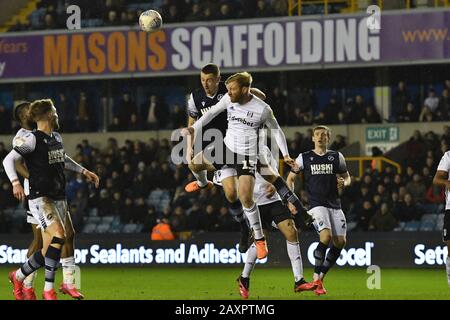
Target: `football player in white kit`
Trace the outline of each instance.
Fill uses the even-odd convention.
[[[285,137],[278,124],[269,105],[250,93],[252,78],[250,74],[246,72],[231,75],[226,81],[228,92],[223,98],[190,127],[182,130],[181,135],[186,136],[193,135],[223,111],[227,111],[228,126],[224,141],[226,148],[223,163],[229,167],[236,169],[237,179],[233,176],[233,183],[243,206],[246,216],[254,233],[258,260],[266,257],[268,252],[257,206],[253,199],[253,192],[255,180],[255,174],[258,162],[258,130],[264,125],[271,129],[275,129],[275,139],[282,152],[285,162],[289,165],[294,165],[294,160],[290,158]]]
[[[435,175],[433,181],[434,184],[445,187],[445,192],[446,200],[444,220],[443,233],[443,241],[446,242],[447,246],[446,270],[447,276],[448,285],[450,288],[450,224],[450,163],[450,151],[447,151],[441,159],[439,164]]]
[[[21,128],[17,132],[12,142],[13,149],[15,147],[23,141],[24,137],[34,129],[36,124],[30,121],[27,115],[30,102],[25,101],[14,107],[13,114],[14,120],[20,124]],[[28,199],[25,199],[24,204],[27,212],[27,223],[31,224],[33,233],[33,239],[28,248],[27,259],[37,251],[42,249],[42,237],[41,232],[38,228],[39,223],[33,216],[29,210]],[[23,287],[23,300],[36,300],[36,297],[34,289],[34,282],[37,271],[31,274],[24,280]],[[27,198],[29,194],[29,183],[28,178],[29,174],[23,162],[18,162],[16,165],[16,170],[24,179],[24,191]]]
[[[313,224],[320,236],[320,240],[318,245],[314,252],[315,264],[313,281],[309,283],[310,288],[313,289],[316,295],[327,294],[323,284],[323,280],[326,274],[335,263],[346,243],[346,220],[343,212],[338,194],[338,190],[350,185],[351,183],[351,178],[347,170],[345,159],[341,153],[327,149],[331,136],[331,130],[325,126],[318,126],[313,129],[313,135],[312,140],[315,146],[313,150],[302,153],[296,158],[296,167],[292,168],[287,180],[291,190],[294,190],[294,181],[297,175],[300,171],[304,172],[305,183],[306,191],[308,195],[310,208],[308,212],[313,218]],[[328,253],[325,253],[331,243],[333,244]]]
[[[295,223],[289,210],[283,203],[274,186],[268,182],[256,171],[255,178],[254,198],[260,212],[262,224],[266,234],[272,225],[279,229],[286,239],[287,251],[291,264],[294,277],[294,291],[297,292],[305,291],[305,287],[308,283],[304,280],[303,273],[303,267],[300,247],[298,237],[298,232],[295,226]],[[250,275],[255,265],[257,257],[255,244],[252,244],[248,250],[245,264],[242,272],[237,280],[240,295],[245,299],[249,298]],[[260,154],[272,168],[277,169],[278,165],[267,145],[260,148]],[[231,176],[235,176],[236,172],[234,168],[228,168],[217,171],[214,177],[215,183],[220,185],[220,180]]]

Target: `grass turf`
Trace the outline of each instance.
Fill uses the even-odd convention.
[[[236,268],[167,268],[157,267],[127,268],[85,267],[81,271],[81,291],[85,294],[86,299],[123,300],[154,300],[241,299],[235,281],[241,270]],[[447,284],[445,269],[381,269],[381,289],[368,290],[366,283],[369,276],[364,269],[332,269],[327,277],[325,284],[328,294],[317,298],[312,292],[293,293],[293,278],[290,268],[267,268],[261,267],[255,269],[252,274],[250,290],[250,299],[280,299],[284,300],[327,299],[443,299],[450,300],[450,289]],[[7,274],[12,268],[0,267],[0,299],[13,299],[12,290],[7,278]],[[43,287],[44,275],[43,270],[39,270],[36,282],[38,300]],[[307,281],[312,274],[312,270],[308,268],[305,272]],[[56,283],[59,287],[61,280],[61,272],[58,271]],[[60,300],[65,300],[70,298],[59,293]]]

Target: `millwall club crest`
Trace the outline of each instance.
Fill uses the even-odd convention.
[[[217,96],[217,100],[221,100],[221,99],[223,96],[223,94],[218,94]]]
[[[328,156],[328,160],[330,161],[334,161],[334,157],[332,156]]]

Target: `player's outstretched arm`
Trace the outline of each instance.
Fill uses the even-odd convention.
[[[15,198],[21,201],[25,199],[25,195],[24,190],[18,178],[18,175],[15,166],[15,162],[23,159],[19,153],[13,149],[5,158],[3,161],[3,165],[6,173],[13,187],[13,193]]]
[[[264,92],[257,88],[252,88],[254,87],[250,88],[250,93],[256,96],[260,99],[264,101],[265,99],[266,101],[266,96]]]
[[[71,158],[66,154],[65,157],[65,169],[71,171],[75,172],[80,173],[86,177],[89,182],[93,182],[98,189],[99,183],[99,177],[94,173],[88,170],[79,164]]]
[[[275,117],[271,108],[267,108],[263,116],[266,118],[265,123],[268,128],[273,130],[273,134],[276,141],[279,147],[284,158],[285,163],[292,167],[295,161],[289,156],[289,153],[285,135],[278,123]]]

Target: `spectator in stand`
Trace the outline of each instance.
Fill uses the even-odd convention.
[[[391,231],[396,227],[397,223],[389,208],[387,203],[382,203],[380,208],[370,220],[369,226],[369,230],[374,231]]]
[[[171,117],[173,123],[171,127],[174,129],[186,127],[187,119],[185,111],[183,110],[179,104],[175,104],[173,110]]]
[[[109,193],[107,189],[102,189],[100,192],[100,197],[97,206],[98,215],[100,216],[104,216],[111,215],[112,213],[112,204],[111,199],[109,195]]]
[[[119,104],[116,116],[118,116],[121,125],[123,130],[127,130],[129,126],[130,122],[130,115],[133,114],[138,114],[137,106],[136,105],[131,99],[130,93],[128,92],[124,92],[122,96],[122,98]]]
[[[234,18],[234,17],[231,12],[230,5],[231,4],[226,3],[222,3],[220,7],[220,9],[219,13],[217,17],[218,20],[229,20]]]
[[[143,129],[143,127],[141,121],[138,117],[136,113],[132,113],[130,116],[130,121],[127,128],[130,131],[139,131]]]
[[[228,211],[227,207],[223,206],[222,205],[219,210],[218,222],[217,231],[224,232],[229,231],[235,229],[236,224]]]
[[[144,230],[152,230],[153,228],[156,224],[156,212],[154,207],[153,206],[149,206],[151,207],[148,207],[147,212],[142,222],[144,226]]]
[[[338,104],[336,96],[333,95],[325,106],[323,110],[324,114],[325,114],[325,118],[328,124],[335,124],[339,123],[338,115],[340,111],[341,113],[342,111],[342,106]]]
[[[199,3],[193,3],[190,13],[186,16],[185,21],[188,22],[197,21],[201,21],[202,19],[202,15],[201,8]]]
[[[258,0],[256,9],[254,13],[254,17],[257,18],[270,17],[274,16],[274,13],[271,7],[267,4],[266,0]]]
[[[201,219],[201,224],[200,229],[204,231],[216,231],[217,227],[217,213],[213,205],[207,205],[205,212],[202,218]]]
[[[76,194],[76,198],[71,202],[70,207],[71,219],[75,230],[80,230],[83,222],[83,217],[87,215],[88,207],[88,200],[85,194],[85,190],[78,190]]]
[[[158,99],[157,95],[150,95],[148,103],[143,105],[141,110],[143,110],[143,119],[145,119],[146,127],[149,130],[155,130],[162,129],[166,128],[167,121],[168,109],[166,105]]]
[[[181,206],[177,206],[179,207],[176,207],[173,214],[171,218],[171,222],[172,230],[176,232],[180,232],[188,230],[187,229],[187,218],[183,208]]]
[[[269,105],[271,105],[273,109],[277,119],[280,125],[286,125],[287,123],[287,112],[288,114],[287,105],[287,97],[286,99],[287,92],[286,94],[282,92],[280,88],[277,86],[272,89],[274,90],[268,92],[269,93],[267,99]]]
[[[413,179],[413,180],[409,182],[406,186],[406,189],[408,193],[412,196],[414,204],[415,203],[424,203],[425,196],[426,192],[426,187],[422,181],[422,177],[418,174],[414,174]]]
[[[361,123],[365,109],[366,109],[366,105],[362,96],[358,94],[355,98],[355,102],[353,107],[352,107],[348,118],[350,123]]]
[[[440,121],[446,121],[450,119],[450,91],[449,89],[445,89],[442,91],[442,95],[439,100],[438,115]]]
[[[397,221],[404,222],[408,222],[414,220],[419,220],[422,214],[422,213],[419,207],[415,204],[411,195],[411,194],[407,193],[404,197],[404,201],[400,200],[395,212],[393,214]]]
[[[435,89],[431,88],[428,93],[428,97],[424,100],[424,108],[427,108],[433,115],[436,114],[439,106],[439,99],[436,95]]]
[[[336,135],[335,138],[334,142],[330,145],[330,149],[333,150],[337,151],[343,148],[347,145],[345,137],[341,135]]]
[[[377,110],[372,106],[368,106],[363,110],[365,110],[363,116],[362,114],[361,122],[364,123],[381,123],[381,118]]]
[[[406,87],[405,82],[401,80],[398,84],[398,87],[393,96],[393,105],[392,105],[397,121],[401,121],[408,122],[408,120],[399,120],[404,118],[407,113],[407,105],[411,104],[411,106],[412,106],[410,94]]]
[[[157,219],[157,223],[153,228],[151,234],[151,240],[175,240],[175,237],[171,230],[170,223],[168,218]]]
[[[364,201],[361,209],[356,212],[357,216],[357,227],[356,227],[358,231],[368,231],[369,225],[370,220],[374,214],[373,204],[369,201]]]
[[[414,104],[410,102],[408,103],[407,103],[405,111],[398,116],[397,119],[398,122],[418,122],[419,120],[419,112],[417,108],[413,105]]]
[[[439,186],[432,184],[428,187],[425,198],[427,203],[431,204],[435,204],[437,205],[441,204],[445,202],[445,194],[444,189]]]

